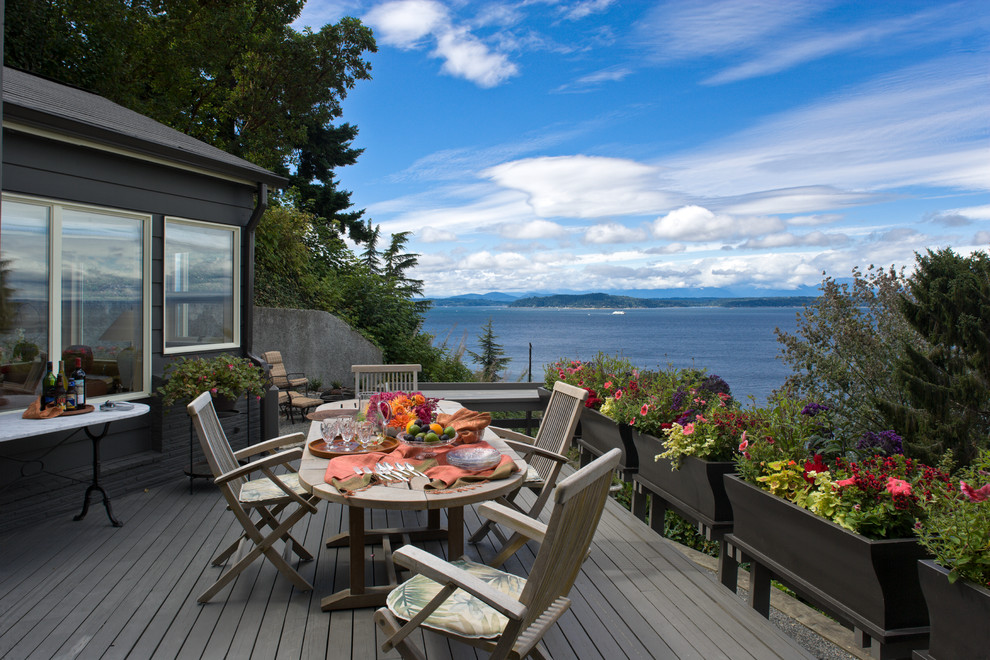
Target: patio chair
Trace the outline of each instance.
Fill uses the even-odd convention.
[[[571,605],[567,596],[586,558],[606,501],[614,470],[621,456],[620,449],[613,449],[558,483],[554,493],[554,507],[547,525],[502,505],[487,502],[479,507],[479,513],[541,543],[529,577],[525,579],[464,558],[448,563],[419,548],[407,544],[393,554],[393,561],[418,573],[389,593],[385,606],[375,612],[375,621],[386,637],[381,649],[386,652],[396,648],[402,657],[422,659],[423,655],[406,637],[421,626],[488,651],[493,659],[534,657],[545,658],[540,642],[544,634]]]
[[[287,373],[280,351],[268,351],[262,353],[262,359],[270,366],[270,374],[273,384],[281,390],[285,391],[303,387],[304,393],[308,394],[308,387],[309,379],[301,372]]]
[[[295,423],[294,416],[294,411],[299,411],[300,415],[304,416],[313,408],[321,405],[325,402],[320,398],[311,397],[304,395],[292,390],[280,390],[278,393],[278,405],[285,414],[290,423]]]
[[[515,502],[519,490],[511,493],[498,501],[532,517],[536,517],[542,511],[552,492],[561,469],[568,459],[566,455],[570,448],[583,406],[588,396],[588,391],[557,380],[535,438],[504,428],[490,427],[493,432],[500,437],[528,463],[527,476],[522,486],[536,493],[536,500],[526,511]],[[506,539],[491,521],[486,521],[469,539],[473,544],[480,541],[493,529],[504,544]]]
[[[418,390],[418,375],[422,370],[421,364],[393,364],[389,365],[352,365],[351,369],[355,379],[355,396],[360,404],[374,394],[379,392],[398,391],[410,392]]]
[[[221,565],[243,545],[252,548],[197,599],[201,603],[206,603],[254,561],[263,555],[269,559],[282,574],[301,590],[311,590],[312,586],[272,546],[281,539],[302,561],[314,558],[288,531],[307,513],[316,513],[318,498],[306,492],[289,462],[302,457],[302,447],[278,451],[284,445],[302,442],[305,438],[301,432],[271,439],[235,452],[231,449],[212,404],[210,392],[204,392],[187,406],[212,474],[228,506],[243,528],[241,536],[213,560],[213,566]],[[280,466],[290,469],[288,473],[276,474],[273,469]],[[260,520],[254,522],[251,517],[252,509],[260,513]],[[257,460],[241,465],[240,461],[257,456],[263,456]],[[261,472],[260,478],[248,479],[249,474]],[[272,529],[267,535],[262,534],[265,527]]]

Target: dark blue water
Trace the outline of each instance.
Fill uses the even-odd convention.
[[[776,357],[781,350],[773,330],[778,327],[787,332],[795,332],[797,308],[707,308],[627,309],[623,315],[613,315],[611,310],[510,308],[502,307],[437,307],[426,315],[424,330],[437,336],[436,344],[446,339],[449,347],[456,348],[463,340],[469,350],[477,350],[477,339],[483,325],[491,318],[498,343],[512,360],[508,367],[506,380],[519,380],[527,370],[531,342],[533,380],[542,381],[544,365],[562,358],[589,359],[599,351],[626,357],[637,367],[654,369],[668,366],[701,368],[725,378],[737,400],[744,401],[751,394],[760,405],[772,391],[781,386],[789,373],[788,367]],[[471,368],[476,368],[466,353],[463,361]]]

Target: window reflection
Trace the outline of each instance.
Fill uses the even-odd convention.
[[[3,201],[0,228],[0,410],[27,407],[40,391],[40,385],[47,359],[49,318],[48,305],[48,266],[50,210],[45,206]]]
[[[142,220],[92,212],[66,209],[62,215],[62,356],[68,366],[74,365],[78,356],[87,374],[87,396],[142,390],[143,381],[142,363],[144,330],[142,319],[143,225]]]
[[[236,327],[234,298],[236,284],[235,280],[236,230],[168,219],[166,223],[165,238],[165,347],[172,350],[209,345],[234,345]]]

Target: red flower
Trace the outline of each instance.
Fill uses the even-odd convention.
[[[960,481],[960,491],[971,501],[975,503],[984,501],[990,498],[990,483],[987,484],[978,489],[974,489],[964,481]]]
[[[815,483],[814,474],[827,472],[828,468],[824,463],[821,454],[814,454],[814,461],[808,461],[805,463],[803,477],[808,483]]]
[[[641,416],[645,416],[647,415],[649,406],[647,406],[649,405],[644,403],[641,408],[640,412]]]
[[[891,493],[892,496],[911,496],[911,484],[906,481],[889,476],[886,485],[886,490]]]

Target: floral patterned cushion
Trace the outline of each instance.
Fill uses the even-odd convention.
[[[243,503],[258,503],[275,501],[287,497],[285,492],[267,477],[246,481],[242,486],[239,495],[239,501]],[[294,492],[305,497],[309,495],[300,484],[297,473],[292,472],[278,475],[280,479]]]
[[[462,590],[457,590],[426,619],[423,625],[433,629],[473,638],[494,638],[501,634],[508,622],[507,618],[475,597]],[[385,603],[395,616],[408,621],[441,590],[441,584],[417,574],[390,592]],[[521,595],[526,579],[468,560],[454,560],[451,564],[471,573],[499,591],[517,598]]]

